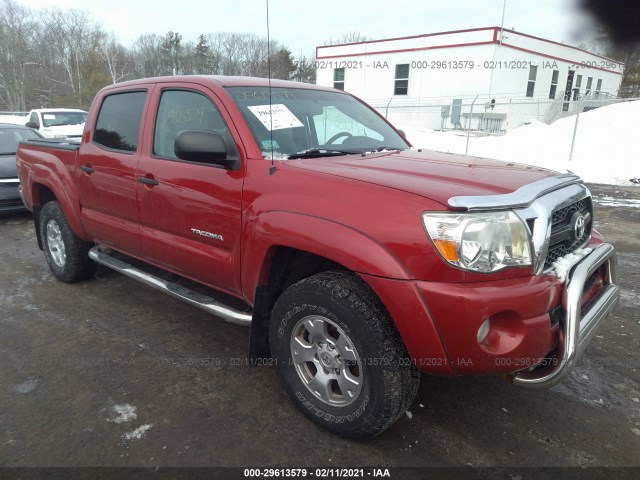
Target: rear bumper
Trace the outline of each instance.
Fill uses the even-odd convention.
[[[516,373],[512,379],[514,385],[529,388],[546,388],[554,386],[565,378],[574,366],[588,345],[597,327],[616,306],[619,296],[616,255],[612,246],[608,244],[601,244],[574,266],[569,275],[568,284],[563,300],[566,312],[565,317],[561,323],[562,327],[556,350],[556,355],[546,360],[544,366]],[[604,278],[604,284],[596,296],[586,305],[583,312],[582,301],[583,293],[588,280],[600,269],[605,266],[608,273]]]

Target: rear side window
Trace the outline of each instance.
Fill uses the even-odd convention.
[[[99,113],[93,138],[94,142],[107,148],[129,152],[135,152],[137,145],[142,113],[147,93],[143,91],[138,91],[109,95],[104,99]]]

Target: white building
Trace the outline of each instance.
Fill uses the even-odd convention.
[[[369,102],[393,121],[400,123],[415,122],[434,128],[463,127],[469,117],[475,129],[501,129],[517,126],[532,118],[548,121],[564,112],[574,111],[579,107],[585,108],[585,102],[615,97],[620,86],[624,64],[568,45],[498,27],[489,27],[407,37],[316,47],[317,84],[346,90]],[[479,96],[472,113],[469,105]],[[573,104],[580,99],[582,104]]]

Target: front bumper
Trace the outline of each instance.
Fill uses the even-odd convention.
[[[561,323],[561,333],[558,337],[558,342],[555,355],[545,360],[544,365],[516,373],[510,380],[517,386],[532,388],[547,388],[555,385],[564,379],[575,365],[591,340],[596,328],[615,307],[619,297],[616,256],[613,247],[608,244],[601,244],[574,266],[569,274],[566,291],[563,300],[566,313]],[[583,293],[588,280],[606,264],[608,274],[603,278],[604,284],[595,297],[588,302],[583,311]]]
[[[382,300],[394,320],[415,366],[426,373],[441,375],[502,375],[519,387],[550,387],[563,380],[586,347],[597,326],[614,308],[618,297],[616,256],[612,246],[595,240],[589,246],[594,249],[572,268],[565,284],[552,274],[534,275],[504,280],[473,283],[455,283],[393,280],[363,275]],[[479,329],[487,320],[491,328],[484,339],[479,339]]]

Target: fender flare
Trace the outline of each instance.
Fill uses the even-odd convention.
[[[65,168],[61,172],[59,168],[53,168],[49,165],[33,163],[28,178],[31,206],[35,211],[36,203],[41,206],[40,199],[36,197],[34,189],[35,185],[41,185],[49,189],[56,198],[71,228],[76,235],[86,241],[91,241],[92,239],[83,228],[80,218],[81,210],[78,195],[77,186],[74,182],[70,173]],[[52,165],[58,167],[57,162]]]
[[[241,276],[242,288],[250,303],[254,302],[255,288],[267,278],[270,264],[269,251],[276,246],[287,247],[309,252],[328,259],[358,273],[381,277],[399,279],[408,279],[412,278],[406,267],[395,254],[384,245],[365,233],[341,223],[321,217],[289,211],[269,211],[245,220],[245,242],[242,248],[242,258],[253,258],[261,260],[253,262],[243,262]]]

